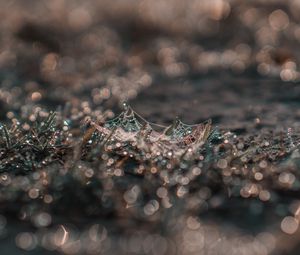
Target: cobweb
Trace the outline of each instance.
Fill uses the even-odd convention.
[[[109,129],[120,128],[127,132],[136,132],[140,130],[147,122],[143,123],[142,124],[140,120],[138,120],[137,115],[131,108],[131,107],[126,104],[124,104],[124,110],[120,115],[113,119],[106,122],[104,127],[108,128]]]
[[[210,140],[216,132],[212,129],[211,120],[202,123],[191,125],[183,123],[179,118],[176,118],[172,124],[168,126],[166,126],[150,122],[145,119],[131,108],[128,104],[124,103],[124,110],[116,117],[108,121],[102,126],[95,124],[96,128],[100,133],[108,136],[110,141],[116,141],[120,143],[130,143],[139,146],[148,146],[147,150],[158,152],[163,154],[168,152],[173,151],[179,155],[185,152],[187,148],[194,150],[200,147]]]

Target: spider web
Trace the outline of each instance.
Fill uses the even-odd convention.
[[[136,132],[140,130],[143,125],[136,117],[134,111],[130,108],[128,108],[118,116],[115,118],[111,120],[106,122],[105,127],[110,128],[108,129],[120,128],[127,132]]]
[[[210,122],[193,125],[189,125],[184,123],[177,117],[173,124],[169,126],[165,126],[150,122],[146,120],[132,109],[130,106],[125,103],[124,106],[124,111],[119,115],[113,119],[106,122],[104,127],[110,130],[116,130],[117,136],[123,140],[132,140],[137,134],[145,131],[153,142],[161,140],[167,141],[173,143],[182,143],[186,145],[193,143],[201,138],[204,138],[208,130],[206,128],[208,123],[210,128]],[[163,129],[163,132],[159,132],[155,131],[154,127],[158,127]]]
[[[180,140],[192,133],[193,127],[194,126],[183,123],[180,119],[176,118],[175,122],[169,127],[164,132],[166,136],[168,136],[172,139],[176,140]]]

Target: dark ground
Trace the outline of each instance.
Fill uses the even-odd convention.
[[[237,135],[240,139],[264,141],[263,135],[271,132],[295,135],[295,147],[298,148],[300,109],[300,92],[298,68],[300,63],[299,53],[300,27],[296,1],[265,1],[254,1],[246,4],[241,1],[215,1],[216,5],[190,3],[183,5],[176,0],[153,3],[149,1],[135,3],[118,1],[114,4],[103,1],[55,1],[51,4],[44,1],[27,1],[26,5],[21,1],[0,1],[0,14],[3,18],[0,27],[0,119],[5,123],[17,116],[26,116],[38,106],[47,111],[63,109],[67,103],[79,111],[85,111],[82,102],[88,102],[89,108],[84,114],[97,118],[97,114],[118,112],[124,99],[139,113],[149,121],[169,125],[177,115],[188,124],[198,123],[211,118],[214,126],[218,126],[223,133],[229,131]],[[167,249],[153,249],[148,252],[134,249],[128,244],[122,246],[120,239],[133,235],[134,229],[147,232],[152,221],[144,226],[138,221],[132,220],[129,215],[89,218],[73,210],[74,215],[61,212],[53,214],[51,228],[66,224],[75,225],[79,232],[84,231],[94,223],[98,223],[107,229],[111,238],[111,247],[102,250],[103,254],[228,254],[217,243],[221,243],[233,254],[299,254],[299,229],[291,235],[282,230],[281,223],[284,218],[292,214],[298,225],[299,216],[293,208],[299,205],[299,165],[286,166],[291,158],[291,153],[269,164],[282,171],[291,170],[296,178],[294,186],[278,191],[272,182],[266,185],[272,196],[272,202],[263,202],[256,198],[228,197],[226,191],[217,192],[215,201],[223,201],[221,205],[196,213],[201,223],[201,231],[209,233],[205,240],[195,239],[194,243],[205,243],[197,250],[189,250],[184,245],[189,246],[179,234],[189,236],[185,224],[167,231],[162,217],[150,232],[170,237]],[[0,248],[1,254],[76,254],[73,248],[51,251],[41,245],[30,251],[25,251],[17,247],[15,238],[18,233],[31,231],[36,233],[37,229],[29,220],[20,220],[17,209],[12,213],[5,199],[1,198],[0,212],[8,222],[1,234]],[[181,222],[188,213],[181,210],[180,200],[177,205],[179,209],[172,209],[166,217]],[[134,183],[140,182],[133,177],[126,177],[126,181]],[[266,247],[253,243],[260,238]],[[160,238],[155,245],[165,247]],[[276,16],[273,12],[279,9],[283,12]],[[163,3],[173,9],[169,12]],[[273,13],[275,17],[273,21],[269,16]],[[196,238],[196,231],[191,238]]]

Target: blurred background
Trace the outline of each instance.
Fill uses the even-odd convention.
[[[12,119],[15,114],[24,114],[34,107],[55,110],[68,104],[87,115],[105,112],[110,116],[119,111],[122,101],[129,101],[135,110],[151,121],[169,125],[175,117],[179,116],[189,124],[201,122],[209,118],[223,130],[230,130],[238,134],[254,134],[262,129],[277,130],[299,127],[300,69],[300,0],[191,0],[187,1],[177,0],[42,0],[38,1],[0,0],[0,120]],[[293,227],[296,222],[281,222],[276,218],[261,219],[254,224],[249,218],[239,221],[239,211],[232,216],[224,215],[220,224],[227,224],[227,218],[234,227],[243,229],[247,234],[242,240],[235,239],[237,234],[219,231],[217,235],[214,228],[207,227],[208,231],[212,230],[210,242],[217,243],[224,234],[228,246],[232,247],[240,242],[254,243],[247,231],[253,231],[269,246],[252,249],[242,248],[231,254],[298,254],[298,241],[292,241],[280,232]],[[9,254],[19,254],[13,239],[0,246]],[[130,245],[123,249],[130,254],[139,254],[139,250],[134,250]],[[193,249],[183,249],[177,254],[195,254]],[[187,237],[200,242],[201,236],[196,237],[188,231]],[[275,248],[275,239],[277,235],[283,247]],[[12,222],[11,237],[19,232]],[[18,244],[22,247],[22,242],[33,237],[22,236]],[[167,243],[158,238],[158,243],[164,247]],[[164,254],[153,248],[153,254]],[[190,218],[189,225],[197,224]],[[215,254],[207,250],[202,254]],[[76,247],[63,252],[74,251]],[[166,248],[170,254],[176,254]],[[281,253],[286,249],[290,253]]]
[[[1,84],[0,103],[3,109],[13,108],[20,109],[24,102],[32,101],[54,108],[68,101],[75,105],[86,101],[91,105],[112,108],[117,106],[126,99],[146,117],[150,117],[154,121],[166,122],[178,115],[188,122],[197,122],[210,117],[218,124],[237,129],[244,129],[245,111],[258,116],[264,111],[265,117],[261,120],[273,125],[278,119],[289,125],[293,122],[290,109],[299,117],[300,113],[296,106],[300,89],[296,85],[300,78],[299,72],[300,4],[299,0],[279,1],[273,0],[269,1],[209,0],[183,2],[178,0],[140,1],[69,1],[55,0],[51,1],[1,1],[0,12],[2,19],[0,26],[0,68]],[[192,107],[198,111],[186,111]],[[17,88],[10,89],[17,84]]]

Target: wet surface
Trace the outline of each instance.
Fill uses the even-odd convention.
[[[300,205],[299,146],[300,94],[299,51],[300,31],[299,18],[300,4],[296,1],[253,1],[249,3],[222,0],[184,3],[180,0],[164,1],[114,1],[56,1],[48,2],[0,1],[0,14],[3,20],[0,25],[0,120],[9,126],[20,120],[22,130],[28,130],[52,111],[58,112],[58,129],[65,135],[72,134],[65,143],[69,146],[54,163],[34,165],[15,171],[14,167],[3,168],[8,158],[1,155],[0,246],[3,254],[74,254],[83,253],[96,254],[100,251],[107,254],[299,254],[299,211]],[[82,158],[76,158],[77,144],[89,136],[83,127],[89,118],[97,122],[117,115],[125,99],[134,110],[149,121],[169,126],[177,116],[185,123],[194,124],[211,119],[214,127],[218,127],[224,139],[211,146],[213,153],[203,149],[195,160],[183,159],[183,164],[168,167],[155,159],[137,161],[139,150],[131,160],[118,155],[89,151],[90,147],[85,148]],[[3,141],[4,136],[2,132],[1,153],[11,153]],[[142,175],[134,169],[139,165],[146,168]],[[199,160],[203,156],[206,163],[198,169]],[[175,184],[165,184],[167,175]],[[111,159],[115,160],[111,167],[106,163]],[[22,144],[22,154],[27,146]],[[43,151],[41,158],[49,152]]]

